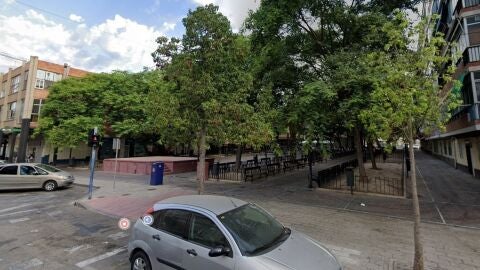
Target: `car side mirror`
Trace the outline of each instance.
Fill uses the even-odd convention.
[[[231,250],[231,248],[229,247],[217,246],[219,247],[215,247],[210,250],[209,255],[211,257],[217,257],[230,254]]]

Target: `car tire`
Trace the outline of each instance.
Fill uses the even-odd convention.
[[[151,264],[149,259],[147,255],[142,251],[138,251],[134,253],[131,260],[131,270],[152,270]]]
[[[50,192],[56,190],[58,186],[57,182],[52,180],[49,180],[44,183],[43,188],[45,191]]]

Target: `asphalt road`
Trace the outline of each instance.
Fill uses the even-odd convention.
[[[86,188],[75,186],[70,188],[48,193],[40,190],[18,191],[0,191],[0,269],[16,270],[31,269],[85,269],[89,270],[102,269],[129,269],[128,257],[126,247],[128,241],[129,231],[120,230],[118,226],[118,220],[91,212],[73,205],[74,200],[82,197],[86,192]]]

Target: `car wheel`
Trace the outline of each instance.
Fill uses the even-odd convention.
[[[142,251],[138,251],[132,256],[131,265],[131,270],[152,270],[152,268],[149,260],[147,255],[143,252]]]
[[[50,180],[46,182],[45,182],[43,187],[45,191],[54,191],[57,187],[57,183],[55,181],[51,180]]]

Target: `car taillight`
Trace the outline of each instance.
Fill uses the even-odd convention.
[[[144,214],[144,215],[148,215],[146,214],[151,215],[152,215],[154,211],[154,208],[152,207],[148,209],[147,210]]]

